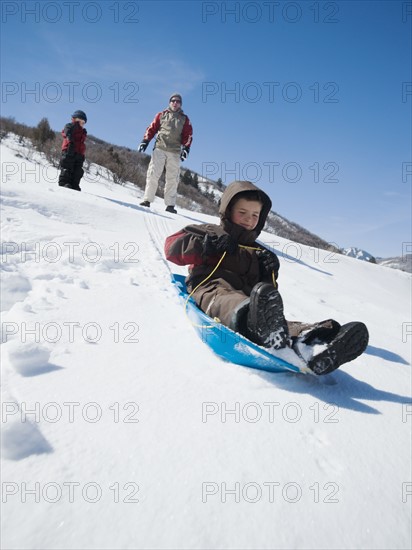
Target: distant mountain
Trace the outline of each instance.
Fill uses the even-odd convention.
[[[341,250],[341,253],[347,256],[351,257],[372,263],[377,263],[375,257],[373,256],[369,253],[364,250],[355,247],[352,247]]]

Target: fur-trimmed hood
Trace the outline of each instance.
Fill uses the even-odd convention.
[[[251,182],[247,181],[234,181],[228,185],[223,194],[220,202],[219,213],[221,221],[221,225],[226,228],[228,224],[233,224],[230,221],[228,210],[229,205],[233,198],[238,194],[247,191],[257,192],[262,203],[262,208],[257,226],[251,233],[253,233],[253,241],[257,238],[263,229],[268,215],[272,206],[271,200],[267,194]]]

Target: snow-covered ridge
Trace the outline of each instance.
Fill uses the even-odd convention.
[[[411,381],[411,275],[276,237],[281,266],[279,283],[288,319],[314,321],[332,317],[341,322],[363,320],[370,330],[370,346],[359,359],[324,377],[283,374],[272,375],[226,363],[215,357],[196,335],[170,282],[170,271],[186,272],[164,260],[163,239],[189,223],[215,222],[217,218],[181,209],[177,215],[165,213],[163,201],[157,199],[149,211],[139,206],[142,193],[133,186],[118,186],[102,174],[84,179],[81,193],[57,187],[57,171],[35,152],[29,159],[21,144],[8,138],[1,143],[2,175],[2,387],[2,546],[11,549],[245,548],[252,549],[410,549],[412,498],[410,436],[412,422]],[[261,233],[262,242],[273,246],[274,234]]]
[[[355,247],[351,247],[342,250],[342,253],[350,257],[373,263],[376,263],[376,259],[369,253],[364,250]]]

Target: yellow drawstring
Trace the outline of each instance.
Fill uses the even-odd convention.
[[[187,316],[187,306],[190,299],[197,289],[207,281],[213,274],[218,268],[226,255],[226,250],[222,255],[218,263],[217,263],[215,267],[209,275],[196,286],[188,296],[185,302],[185,312]],[[203,328],[213,328],[214,325],[199,325],[191,323],[196,327]],[[219,322],[220,324],[220,319],[214,318],[215,322]]]
[[[218,268],[226,255],[226,250],[222,255],[220,259],[210,274],[195,287],[188,296],[185,302],[184,309],[185,307],[185,313],[188,317],[187,308],[189,300],[199,287],[203,285],[215,272]],[[256,247],[248,246],[239,244],[238,247],[246,249],[259,251],[263,249]],[[192,323],[193,326],[200,328],[213,328],[214,325],[200,325]],[[272,271],[272,280],[274,288],[277,288],[277,283],[275,277],[274,271]],[[220,319],[216,317],[214,319],[215,323],[221,323]]]
[[[263,250],[259,247],[255,247],[244,245],[239,244],[237,245],[241,248],[252,250],[260,251]]]
[[[277,289],[277,281],[276,281],[274,272],[272,269],[272,280],[274,288]]]

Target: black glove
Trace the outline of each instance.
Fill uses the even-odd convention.
[[[207,234],[203,240],[203,254],[207,256],[215,255],[221,253],[226,252],[230,255],[232,255],[236,252],[237,248],[237,244],[230,235],[226,234],[220,236]]]
[[[72,134],[74,126],[74,124],[73,123],[70,123],[66,124],[63,131],[66,137],[69,141],[72,141]]]
[[[273,253],[268,250],[263,250],[258,252],[258,258],[261,270],[263,276],[271,276],[273,272],[276,280],[277,279],[280,266],[279,260],[276,254]]]
[[[184,147],[181,152],[181,153],[180,157],[181,161],[185,161],[189,155],[190,149],[189,147]]]
[[[138,152],[142,153],[145,152],[146,149],[149,143],[149,141],[147,140],[142,140],[138,148]]]

